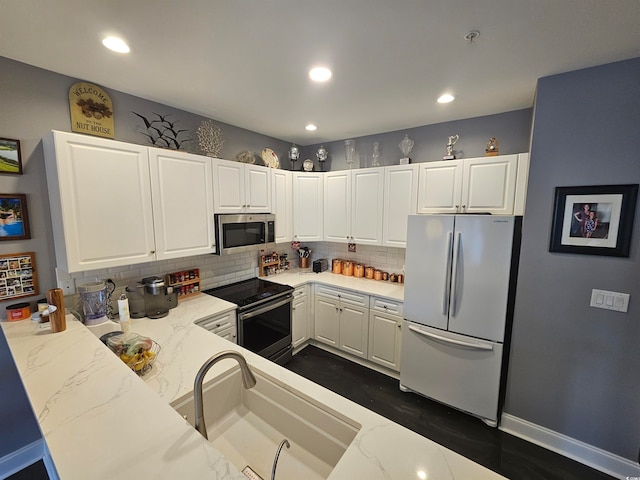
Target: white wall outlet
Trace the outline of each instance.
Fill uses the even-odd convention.
[[[592,292],[590,306],[592,307],[616,311],[627,313],[630,295],[624,293],[607,291],[595,289],[592,289]]]
[[[71,277],[69,273],[56,267],[55,271],[56,275],[56,279],[58,288],[62,289],[64,296],[72,295],[76,293],[75,280]]]

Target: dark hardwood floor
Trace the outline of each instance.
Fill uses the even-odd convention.
[[[458,453],[508,478],[515,480],[612,480],[612,477],[560,455],[486,425],[478,419],[413,393],[404,393],[399,390],[397,380],[313,346],[307,346],[292,359],[285,367],[401,425]]]

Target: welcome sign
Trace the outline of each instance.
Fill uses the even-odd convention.
[[[71,129],[73,132],[82,133],[114,139],[113,105],[109,95],[101,87],[85,82],[79,82],[71,86],[69,93],[69,100],[71,120]]]

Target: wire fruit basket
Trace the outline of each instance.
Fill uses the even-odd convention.
[[[133,355],[128,355],[125,353],[120,354],[120,357],[124,362],[128,366],[135,372],[141,376],[149,372],[153,366],[161,349],[160,345],[151,339],[152,344],[151,348],[147,349],[140,347],[139,351]]]
[[[126,334],[122,332],[113,332],[115,333],[105,335],[104,342],[126,365],[139,375],[142,376],[152,369],[154,363],[161,349],[160,345],[150,338],[141,336],[135,333]]]

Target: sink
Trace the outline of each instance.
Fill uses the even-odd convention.
[[[303,393],[283,384],[277,380],[252,367],[257,383],[252,389],[244,389],[240,369],[236,368],[207,382],[203,392],[205,421],[210,442],[241,471],[248,466],[264,479],[270,479],[274,458],[280,442],[286,437],[291,447],[282,449],[277,466],[276,478],[326,479],[362,426],[322,405]],[[195,420],[193,398],[171,404],[193,426]]]

